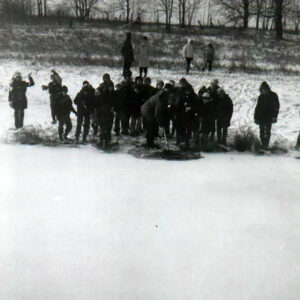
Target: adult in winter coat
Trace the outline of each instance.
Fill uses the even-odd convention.
[[[193,40],[191,39],[189,39],[187,43],[183,48],[182,54],[186,61],[186,74],[189,74],[190,66],[194,56],[193,44]]]
[[[257,105],[256,105],[254,117],[255,123],[259,125],[260,132],[260,136],[261,144],[264,149],[268,147],[271,135],[271,130],[272,124],[277,122],[278,115],[280,106],[278,96],[275,92],[272,91],[268,84],[264,80],[260,87],[260,94],[258,98]]]
[[[216,103],[217,128],[217,140],[218,144],[222,144],[222,145],[226,146],[228,127],[229,127],[233,112],[233,104],[231,99],[225,92],[221,87],[217,91],[218,95],[218,99]]]
[[[82,88],[78,94],[76,96],[74,100],[74,103],[77,107],[77,123],[75,136],[76,140],[76,142],[79,142],[79,140],[81,132],[82,124],[84,129],[83,134],[82,142],[85,143],[89,132],[91,115],[95,107],[95,90],[90,84],[88,81],[84,81],[83,84]]]
[[[68,89],[66,86],[62,86],[62,95],[57,104],[57,108],[56,113],[59,124],[58,128],[58,132],[60,141],[67,140],[67,136],[70,131],[71,131],[72,127],[72,123],[70,117],[70,112],[77,114],[72,104],[72,101],[68,94]],[[66,125],[65,131],[64,129],[64,125]]]
[[[145,36],[144,35],[138,49],[138,55],[139,71],[140,77],[142,77],[144,71],[144,77],[146,78],[147,76],[149,64],[149,45],[148,38]]]
[[[126,72],[130,71],[131,66],[134,61],[134,55],[133,48],[131,40],[131,33],[127,33],[126,35],[126,39],[122,47],[122,48],[121,52],[124,60],[123,73],[124,79],[125,77]]]
[[[213,45],[210,43],[209,43],[206,48],[204,54],[204,65],[202,69],[203,73],[207,67],[208,66],[209,73],[212,69],[212,65],[214,60],[215,55],[215,51]]]
[[[111,139],[111,134],[113,123],[114,115],[114,111],[116,103],[115,93],[114,89],[114,85],[102,83],[96,91],[95,96],[96,94],[96,111],[98,115],[100,128],[100,145],[105,147],[109,146]]]
[[[50,105],[52,120],[52,124],[55,124],[56,122],[56,110],[58,102],[61,97],[62,93],[62,79],[59,75],[55,70],[51,70],[52,73],[50,77],[51,82],[47,85],[43,85],[42,88],[44,90],[48,90],[50,95]]]
[[[15,121],[15,125],[16,129],[21,128],[23,127],[24,117],[24,111],[27,107],[27,101],[26,92],[27,88],[33,86],[34,82],[31,76],[31,74],[28,75],[29,83],[25,81],[22,80],[22,75],[18,72],[16,72],[12,79],[9,89],[9,99],[10,105],[14,110]]]
[[[168,117],[168,101],[170,92],[172,88],[169,84],[166,84],[163,90],[150,98],[143,104],[141,108],[141,112],[144,122],[146,133],[147,147],[154,147],[154,140],[157,135],[160,131],[161,135],[164,132],[167,125]]]

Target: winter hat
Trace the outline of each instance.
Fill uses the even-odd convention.
[[[170,83],[166,83],[164,87],[164,89],[172,90],[173,88],[173,87]]]
[[[128,70],[124,72],[124,77],[131,77],[132,76],[132,72],[129,70]]]
[[[164,81],[162,80],[158,80],[157,82],[157,86],[161,84],[164,85]]]
[[[110,75],[107,73],[106,72],[103,76],[103,80],[106,79],[110,79]]]
[[[210,94],[207,92],[205,92],[202,96],[202,98],[207,99],[209,99],[210,98]]]
[[[260,87],[260,90],[265,89],[269,90],[270,92],[270,87],[266,81],[263,81]]]
[[[83,87],[88,86],[90,85],[88,81],[83,81]]]
[[[68,90],[67,86],[63,85],[65,86],[62,86],[62,92],[66,92],[67,94]]]
[[[151,78],[150,77],[146,77],[144,80],[144,82],[149,82],[151,85]]]
[[[175,85],[175,81],[173,80],[169,80],[168,84],[171,84],[173,88]]]

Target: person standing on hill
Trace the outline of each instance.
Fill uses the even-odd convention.
[[[218,98],[216,104],[217,129],[217,143],[220,145],[226,146],[228,127],[229,127],[233,112],[233,104],[231,99],[225,92],[223,88],[218,88],[217,92],[218,96]]]
[[[77,123],[75,136],[77,144],[79,142],[79,138],[81,133],[82,123],[84,128],[82,142],[85,143],[89,132],[90,124],[91,114],[95,108],[95,90],[90,84],[88,81],[84,81],[82,87],[80,91],[76,96],[74,100],[74,103],[77,107]]]
[[[255,109],[254,118],[256,124],[259,125],[260,133],[260,137],[262,148],[264,149],[268,148],[271,135],[271,130],[272,124],[277,122],[277,119],[279,111],[280,105],[278,97],[276,93],[272,91],[267,82],[263,81],[260,87],[260,94],[258,98],[257,104]]]
[[[122,47],[121,53],[123,57],[124,61],[123,70],[123,75],[125,79],[125,74],[129,72],[127,71],[130,71],[131,66],[134,61],[134,55],[133,48],[131,40],[131,34],[130,32],[126,34],[126,39]]]
[[[28,75],[29,83],[25,81],[22,80],[22,77],[20,72],[16,72],[13,77],[9,88],[9,98],[10,106],[14,109],[15,113],[14,112],[15,120],[15,125],[16,129],[22,128],[23,127],[24,115],[24,111],[27,107],[27,101],[26,92],[27,88],[33,86],[34,82],[31,76],[31,74]]]
[[[143,35],[142,40],[139,46],[138,52],[139,70],[140,77],[142,77],[144,71],[144,78],[148,77],[147,76],[149,64],[149,44],[148,39],[145,35],[144,37]]]
[[[71,131],[72,127],[72,123],[70,117],[70,112],[72,112],[77,115],[77,113],[74,108],[72,104],[72,101],[70,97],[67,93],[68,93],[68,89],[66,86],[62,86],[62,95],[57,105],[57,117],[59,124],[58,128],[59,138],[60,141],[66,141],[68,140],[67,136],[70,131]],[[65,132],[64,129],[64,125],[66,125]]]
[[[51,70],[52,73],[50,77],[51,80],[49,84],[47,85],[43,85],[42,88],[44,90],[48,90],[50,95],[50,105],[52,120],[52,124],[56,124],[56,110],[58,102],[62,94],[62,79],[58,73],[53,69],[54,70]]]
[[[189,74],[189,72],[192,60],[193,60],[194,53],[193,46],[193,40],[191,39],[189,39],[187,43],[183,48],[182,54],[186,61],[186,74]]]
[[[210,43],[209,43],[206,48],[204,54],[204,65],[202,69],[203,73],[207,67],[208,66],[209,73],[211,70],[212,72],[212,66],[215,56],[215,51],[213,45]]]

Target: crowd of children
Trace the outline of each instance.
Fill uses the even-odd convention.
[[[67,87],[62,84],[62,80],[58,73],[52,70],[50,84],[42,86],[43,90],[48,90],[50,95],[50,105],[53,124],[59,122],[58,128],[59,138],[62,142],[68,140],[68,135],[72,128],[70,116],[71,111],[77,115],[77,123],[75,135],[76,142],[86,143],[90,128],[92,128],[94,137],[99,137],[99,144],[104,147],[109,147],[111,140],[111,134],[113,130],[116,136],[125,135],[137,136],[145,132],[147,147],[155,147],[154,140],[158,136],[168,139],[172,137],[176,138],[176,144],[181,147],[189,147],[191,139],[204,150],[214,145],[226,148],[227,134],[233,112],[233,104],[228,94],[220,87],[217,79],[213,80],[209,87],[202,86],[199,91],[195,91],[193,87],[185,78],[181,78],[177,84],[173,81],[166,82],[158,81],[156,87],[152,87],[150,77],[143,78],[139,76],[133,80],[131,70],[124,70],[124,80],[114,86],[109,74],[103,74],[103,82],[95,89],[88,81],[84,81],[81,89],[77,94],[73,103],[69,96]],[[260,87],[260,93],[254,113],[254,122],[259,125],[261,144],[263,148],[267,148],[270,140],[272,124],[277,122],[277,118],[279,111],[279,102],[277,94],[273,92],[267,83],[263,82]],[[11,83],[9,93],[9,101],[15,112],[15,126],[20,129],[23,125],[24,111],[27,107],[26,89],[34,84],[33,78],[29,75],[29,82],[23,81],[20,73],[15,73]],[[300,142],[298,137],[297,147]],[[78,108],[74,109],[73,104]],[[83,133],[81,138],[82,126]]]

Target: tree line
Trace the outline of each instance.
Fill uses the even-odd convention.
[[[0,14],[11,19],[18,18],[22,16],[34,16],[43,17],[54,16],[66,18],[75,18],[81,21],[94,19],[117,20],[127,23],[141,22],[160,23],[165,23],[167,30],[170,30],[172,25],[176,24],[183,28],[199,25],[200,27],[209,26],[227,26],[247,28],[255,26],[257,30],[261,29],[268,30],[275,30],[277,39],[282,39],[283,29],[292,29],[297,33],[299,32],[300,14],[300,0],[187,0],[153,0],[149,1],[145,0],[67,0],[52,2],[45,0],[0,0]]]

